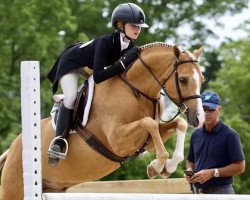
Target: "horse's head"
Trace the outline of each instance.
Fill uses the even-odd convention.
[[[161,90],[163,89],[173,103],[174,102],[178,107],[180,112],[187,114],[187,120],[189,124],[195,127],[203,125],[204,119],[204,113],[200,96],[201,85],[204,79],[197,61],[203,50],[203,48],[201,48],[193,54],[188,51],[181,51],[177,46],[173,46],[160,42],[156,42],[145,45],[141,47],[141,54],[133,66],[128,72],[127,76],[133,85],[127,83],[135,94],[139,93],[151,100],[158,98]]]
[[[203,125],[204,119],[204,112],[202,108],[202,104],[200,94],[201,85],[204,80],[200,67],[198,63],[198,59],[202,53],[203,47],[193,53],[193,54],[188,51],[182,51],[175,45],[173,49],[174,53],[175,59],[171,73],[167,77],[164,84],[165,92],[169,97],[178,107],[181,112],[187,114],[187,120],[189,124],[195,127],[199,126],[199,127]]]

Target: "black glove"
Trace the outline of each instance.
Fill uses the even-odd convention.
[[[126,69],[139,57],[140,50],[139,47],[135,46],[132,48],[123,55],[120,62],[121,62],[122,66]]]

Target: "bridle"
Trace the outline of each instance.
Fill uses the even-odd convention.
[[[164,92],[173,103],[178,107],[178,111],[175,116],[171,119],[167,121],[163,120],[160,115],[160,106],[158,106],[158,113],[159,117],[163,122],[167,122],[171,121],[177,117],[180,113],[184,113],[188,111],[188,106],[184,103],[187,101],[192,99],[201,98],[201,96],[199,95],[193,95],[185,97],[183,97],[180,87],[178,79],[179,79],[178,70],[177,71],[178,67],[179,66],[185,63],[192,63],[199,62],[196,60],[191,60],[193,59],[187,60],[177,60],[175,61],[173,69],[166,79],[162,84],[160,82],[151,69],[151,67],[146,63],[145,62],[139,54],[139,59],[143,65],[150,73],[154,78]],[[154,105],[155,115],[156,117],[156,104],[160,105],[159,98],[154,98],[150,97],[135,87],[131,84],[129,82],[126,77],[126,71],[120,78],[130,87],[136,97],[139,98],[140,96],[141,95],[152,101]],[[170,96],[166,90],[165,85],[166,83],[172,75],[173,73],[175,77],[175,83],[177,91],[179,101],[177,101],[173,98]]]

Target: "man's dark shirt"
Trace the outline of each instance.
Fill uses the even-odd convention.
[[[221,121],[219,121],[213,130],[209,133],[206,131],[205,127],[195,130],[191,137],[190,148],[188,154],[187,160],[194,163],[194,173],[204,169],[217,168],[221,168],[233,163],[241,161],[245,159],[240,140],[239,135],[231,128],[225,124]],[[203,184],[197,183],[194,184],[196,188],[210,188],[214,187],[228,185],[233,183],[233,177],[220,177],[216,178],[214,177],[209,180]]]

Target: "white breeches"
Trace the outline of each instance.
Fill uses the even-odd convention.
[[[79,74],[77,71],[73,71],[73,72],[67,74],[61,77],[59,81],[64,95],[64,100],[63,102],[65,107],[69,109],[73,109],[74,108],[74,104],[76,99],[78,88],[78,78]]]

